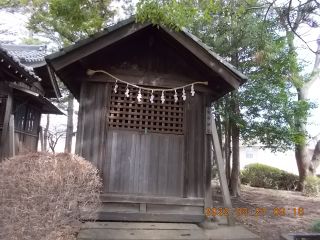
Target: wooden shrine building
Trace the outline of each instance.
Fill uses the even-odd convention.
[[[0,45],[0,161],[5,158],[28,151],[37,151],[41,114],[63,114],[60,110],[51,103],[47,98],[59,98],[60,94],[57,83],[53,74],[48,67],[44,59],[46,53],[44,45],[38,46]]]
[[[101,197],[104,203],[99,219],[110,220],[182,222],[200,222],[204,217],[205,207],[211,207],[211,136],[206,130],[206,108],[211,108],[211,103],[231,91],[238,88],[247,78],[212,51],[198,39],[187,31],[175,31],[162,27],[158,28],[150,23],[141,24],[129,19],[121,22],[57,52],[46,57],[47,63],[65,84],[79,102],[78,128],[76,138],[76,153],[90,161],[99,169],[103,182],[103,193]],[[195,95],[191,95],[191,86],[185,86],[186,100],[182,99],[183,91],[180,87],[196,82],[208,82],[208,85],[194,84]],[[165,100],[163,104],[161,90],[152,92],[151,89],[172,89],[163,93]],[[102,70],[106,73],[87,74],[88,70]],[[176,103],[174,87],[177,93],[178,100]],[[141,92],[141,101],[138,100]]]

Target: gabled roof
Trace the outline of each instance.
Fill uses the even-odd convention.
[[[4,45],[0,45],[0,56],[4,57],[1,59],[0,60],[0,61],[4,61],[3,60],[3,58],[8,58],[7,59],[8,62],[12,62],[12,64],[15,64],[20,67],[23,72],[26,76],[29,76],[29,79],[34,82],[37,82],[42,80],[40,77],[35,74],[33,68],[27,66],[21,62],[19,57],[15,54],[14,55],[11,51],[4,47]]]
[[[67,47],[60,49],[60,51],[45,57],[47,61],[51,61],[55,59],[63,56],[74,50],[75,50],[87,44],[112,32],[113,32],[122,27],[135,22],[135,20],[132,16],[131,18],[121,21],[120,21],[116,24],[108,27],[104,29],[104,31],[96,33],[87,38],[88,39],[81,40]],[[248,77],[239,71],[232,65],[226,61],[216,53],[212,51],[212,48],[203,43],[201,40],[189,32],[186,28],[182,28],[182,31],[189,37],[209,53],[213,57],[218,60],[226,67],[239,77],[241,79],[245,82],[248,78]],[[151,25],[151,23],[146,23],[146,24],[141,25],[145,27]]]
[[[0,60],[2,63],[5,59],[8,63],[11,63],[13,67],[15,64],[16,66],[16,67],[20,69],[20,71],[24,76],[26,78],[30,81],[35,82],[40,82],[42,79],[34,73],[33,69],[32,67],[28,67],[21,63],[18,57],[12,54],[7,50],[2,47],[2,45],[0,45]]]
[[[241,72],[236,69],[236,67],[229,63],[216,53],[213,50],[212,52],[212,47],[210,47],[204,43],[198,38],[187,30],[186,28],[182,28],[183,32],[186,34],[191,38],[198,44],[214,57],[220,61],[223,64],[240,77],[245,80],[246,80],[249,78]]]
[[[50,67],[64,83],[74,96],[78,99],[80,94],[80,85],[74,74],[83,74],[86,60],[95,55],[99,54],[100,51],[105,52],[110,51],[126,44],[130,44],[130,41],[147,34],[155,33],[163,39],[187,60],[203,72],[209,83],[207,88],[214,94],[214,99],[218,99],[225,94],[237,88],[245,82],[248,78],[234,67],[217,54],[208,46],[184,28],[177,32],[164,26],[156,27],[151,22],[141,23],[136,23],[133,18],[129,18],[109,27],[105,28],[104,31],[98,32],[65,48],[60,49],[60,51],[44,57]]]
[[[45,60],[44,58],[47,53],[46,52],[47,46],[45,45],[17,45],[1,44],[2,48],[6,50],[14,57],[19,59],[19,61],[25,65],[34,67],[40,64],[45,64]]]
[[[28,67],[21,63],[17,56],[12,55],[8,50],[4,49],[0,46],[0,82],[4,81],[10,87],[14,89],[14,95],[18,95],[26,100],[30,103],[40,104],[42,106],[41,113],[56,114],[64,114],[44,96],[45,92],[42,85],[40,81],[42,79],[38,77],[31,67]]]
[[[30,80],[38,81],[42,81],[41,85],[42,85],[45,91],[45,95],[50,98],[54,98],[61,97],[61,93],[60,92],[56,81],[54,75],[51,74],[47,68],[46,63],[44,57],[47,53],[46,54],[46,49],[47,49],[46,45],[20,45],[2,44],[0,47],[0,51],[4,54],[9,57],[15,62],[31,76]]]

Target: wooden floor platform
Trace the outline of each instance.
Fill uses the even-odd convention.
[[[199,223],[203,221],[205,217],[204,211],[205,207],[205,203],[204,198],[192,198],[170,197],[140,196],[136,195],[114,194],[102,194],[101,197],[102,205],[99,213],[98,220],[103,221],[119,221],[142,222],[157,222],[180,223]]]

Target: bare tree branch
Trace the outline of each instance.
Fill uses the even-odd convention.
[[[314,66],[310,77],[308,81],[304,86],[303,88],[305,88],[307,92],[308,91],[314,82],[318,79],[320,70],[320,33],[317,39],[317,50],[315,54],[316,54]]]
[[[292,2],[292,0],[290,0],[287,14],[287,22],[290,28],[290,29],[294,34],[296,36],[307,46],[310,51],[316,54],[320,53],[320,49],[317,49],[317,51],[312,50],[309,45],[299,34],[298,35],[296,31],[303,18],[301,7],[299,7],[298,15],[297,16],[295,22],[293,26],[291,24],[290,17],[290,13]]]

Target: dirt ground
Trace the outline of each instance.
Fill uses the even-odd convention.
[[[320,198],[303,196],[301,193],[295,192],[257,188],[246,186],[242,186],[240,197],[232,199],[234,211],[241,207],[241,212],[245,213],[244,207],[249,213],[246,215],[235,216],[236,224],[242,226],[260,236],[264,240],[272,240],[279,239],[280,234],[290,233],[309,232],[309,226],[316,220],[320,220]],[[222,197],[217,195],[214,190],[213,197],[213,206],[222,207]],[[285,210],[284,216],[280,216],[280,212],[277,217],[274,213],[275,208],[284,208]],[[296,215],[295,216],[293,208],[303,208],[303,213],[300,211],[301,217],[296,209]],[[256,208],[260,208],[260,216],[256,216],[255,213],[259,210]],[[265,208],[265,214],[263,217],[263,212],[262,208]],[[241,213],[239,209],[237,213]]]

